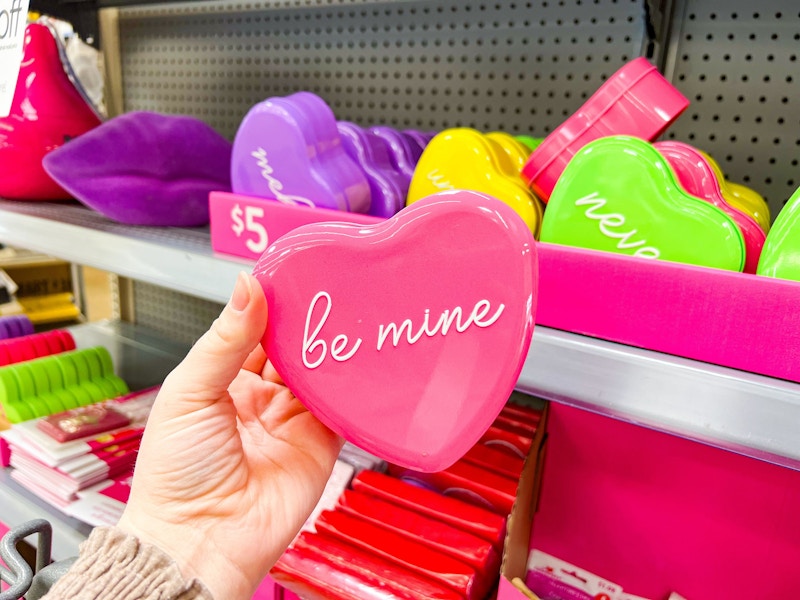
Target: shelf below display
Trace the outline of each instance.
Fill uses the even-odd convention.
[[[754,374],[537,326],[530,352],[517,386],[518,390],[590,410],[792,468],[800,469],[800,441],[794,425],[800,421],[800,385]],[[239,271],[252,269],[252,262],[213,253],[208,230],[135,227],[119,225],[82,206],[73,204],[31,203],[0,201],[0,240],[172,289],[215,301],[225,302]],[[136,367],[132,373],[122,373],[123,378],[136,377]],[[127,370],[127,359],[114,361]]]
[[[537,326],[531,348],[517,385],[518,390],[561,403],[578,407],[794,469],[800,470],[800,438],[797,434],[797,425],[800,421],[800,384],[785,381],[691,360]]]
[[[112,322],[100,322],[69,327],[79,349],[100,345],[108,349],[112,357],[116,373],[125,380],[131,389],[141,389],[159,384],[182,358],[188,349],[183,345],[163,340],[155,335],[128,323]],[[53,555],[56,561],[77,555],[79,545],[91,531],[91,527],[81,521],[68,516],[28,491],[11,479],[9,469],[0,469],[0,521],[12,528],[26,521],[37,518],[47,519],[53,526]]]
[[[216,302],[226,302],[239,272],[252,269],[252,264],[237,258],[217,256],[211,249],[208,229],[136,227],[118,224],[83,206],[70,203],[0,201],[0,242],[40,252],[79,264],[93,267]]]

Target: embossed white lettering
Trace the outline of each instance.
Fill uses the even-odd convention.
[[[443,175],[439,173],[438,169],[435,169],[427,174],[427,178],[435,188],[442,190],[451,190],[456,188],[449,181],[443,180]]]
[[[303,364],[310,369],[315,369],[323,363],[328,354],[328,344],[322,339],[317,339],[331,312],[332,302],[330,295],[324,291],[316,293],[311,302],[306,316],[302,352]],[[350,359],[357,351],[361,345],[362,341],[359,337],[348,352],[347,347],[350,338],[343,334],[336,335],[330,345],[330,357],[339,362],[343,362]],[[324,303],[323,313],[309,337],[309,331],[313,314],[316,306],[321,299]],[[319,350],[319,356],[314,360],[310,360],[309,355]]]
[[[492,306],[488,300],[482,299],[476,303],[470,315],[462,323],[463,309],[458,305],[451,310],[446,309],[442,312],[434,327],[430,329],[430,310],[426,308],[422,323],[416,333],[413,332],[413,324],[410,318],[403,320],[399,327],[395,322],[379,325],[377,344],[377,350],[381,351],[391,333],[393,346],[397,347],[401,341],[404,331],[406,342],[410,345],[415,344],[424,334],[431,338],[439,332],[444,336],[448,334],[454,323],[456,331],[463,333],[472,325],[483,328],[488,327],[495,323],[500,317],[505,308],[505,304],[500,304],[494,314],[486,320],[485,318]]]
[[[607,200],[601,197],[595,192],[575,201],[575,206],[589,206],[584,213],[587,218],[599,221],[598,228],[604,236],[617,240],[616,248],[624,250],[636,248],[632,255],[647,258],[659,258],[660,252],[657,248],[650,246],[645,246],[646,240],[631,241],[638,232],[635,228],[625,232],[619,231],[615,228],[624,227],[626,221],[624,215],[617,213],[603,213],[599,212],[607,204]]]
[[[261,169],[261,175],[267,183],[270,192],[274,195],[275,199],[285,204],[298,205],[303,205],[313,207],[314,205],[312,201],[302,196],[292,195],[283,193],[283,183],[273,176],[274,171],[268,161],[267,154],[263,148],[259,147],[256,151],[251,152],[251,156],[256,159],[258,168]]]

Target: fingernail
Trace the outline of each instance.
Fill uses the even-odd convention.
[[[230,306],[235,310],[241,312],[248,306],[251,297],[250,280],[244,272],[240,272],[238,276],[230,302]]]

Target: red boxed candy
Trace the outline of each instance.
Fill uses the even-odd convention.
[[[469,463],[462,459],[443,471],[432,473],[419,472],[390,464],[389,473],[407,481],[428,487],[454,498],[483,507],[505,516],[510,514],[516,495],[517,481],[489,471]]]
[[[400,480],[374,471],[363,471],[352,480],[352,488],[436,519],[473,534],[490,542],[497,552],[502,552],[506,529],[506,519],[502,516],[485,509]]]
[[[498,575],[500,557],[489,542],[474,535],[437,520],[354,490],[346,490],[339,499],[339,505],[341,509],[355,516],[369,521],[377,526],[386,528],[466,563],[477,569],[479,573],[488,578],[493,578]]]
[[[334,537],[365,550],[448,587],[457,592],[468,600],[483,600],[494,581],[488,581],[477,573],[475,569],[467,564],[412,540],[364,520],[359,519],[341,511],[323,511],[315,524],[318,532]]]
[[[517,433],[513,433],[495,424],[493,424],[478,441],[483,444],[512,454],[522,459],[526,457],[530,451],[532,444],[532,435],[525,435]]]
[[[305,600],[351,600],[362,597],[363,587],[363,582],[358,578],[342,571],[332,566],[321,558],[307,554],[289,547],[270,571],[271,576],[278,582],[290,588]],[[387,600],[396,596],[386,596]]]
[[[481,444],[477,444],[464,455],[463,460],[469,463],[503,476],[516,480],[518,480],[522,471],[524,464],[523,459],[509,453]]]
[[[451,589],[394,564],[368,552],[329,536],[304,532],[295,540],[293,547],[305,556],[311,556],[333,567],[355,576],[362,580],[365,584],[380,590],[385,590],[404,598],[416,600],[459,600],[464,597]]]

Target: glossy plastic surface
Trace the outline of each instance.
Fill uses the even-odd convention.
[[[265,291],[272,319],[262,341],[282,379],[315,416],[348,440],[382,458],[417,470],[436,471],[454,463],[479,439],[500,412],[516,382],[530,344],[536,299],[538,268],[533,240],[527,227],[508,206],[486,195],[468,191],[443,192],[414,204],[387,221],[371,226],[330,223],[313,224],[291,231],[268,249],[253,270]]]
[[[67,199],[71,196],[49,177],[42,168],[42,159],[49,152],[100,124],[100,119],[66,74],[55,37],[46,25],[35,23],[27,26],[23,49],[23,58],[9,117],[0,118],[0,196],[8,199],[45,200]]]
[[[357,212],[369,210],[369,185],[362,171],[346,154],[339,139],[333,114],[324,102],[309,101],[307,91],[283,98],[270,98],[254,106],[244,118],[234,139],[231,163],[232,192],[276,200],[283,203]]]
[[[504,132],[497,131],[486,134],[487,137],[500,145],[506,153],[514,166],[519,172],[523,168],[529,157],[531,152],[525,144],[513,136]]]
[[[594,141],[579,152],[564,172],[551,197],[543,224],[541,240],[560,244],[738,271],[744,269],[745,247],[742,235],[736,224],[725,212],[705,201],[690,195],[681,188],[666,160],[650,143],[636,138],[617,136]]]
[[[528,148],[531,153],[539,147],[544,140],[544,138],[539,138],[531,136],[525,135],[519,135],[515,138],[522,143]]]
[[[766,236],[763,230],[752,217],[729,204],[724,194],[725,180],[719,180],[703,154],[688,144],[674,141],[665,141],[654,144],[655,148],[665,157],[675,173],[681,186],[690,194],[707,201],[721,209],[734,220],[742,233],[746,248],[745,272],[755,273]]]
[[[415,170],[419,156],[406,137],[397,130],[387,126],[375,126],[368,129],[373,133],[386,141],[388,145],[389,153],[390,158],[394,167],[398,171],[410,182]]]
[[[629,62],[608,79],[584,104],[580,109],[550,134],[532,154],[522,173],[540,199],[547,202],[560,176],[573,156],[588,143],[599,138],[616,135],[626,135],[654,141],[688,106],[690,102],[675,88],[644,58],[638,58]]]
[[[759,275],[791,280],[800,281],[800,189],[797,189],[778,215],[768,235],[762,252],[757,271]]]
[[[340,121],[337,125],[344,149],[347,153],[362,169],[369,183],[371,200],[368,212],[370,215],[387,218],[392,216],[404,207],[408,188],[408,180],[393,167],[385,142],[375,134],[353,123]]]
[[[468,189],[488,194],[507,204],[523,219],[535,236],[539,233],[542,217],[542,206],[520,178],[518,169],[500,145],[481,132],[468,128],[456,128],[442,131],[429,143],[419,162],[410,186],[407,201],[409,205],[436,192],[449,189]]]
[[[743,185],[726,180],[721,168],[714,158],[705,152],[700,151],[706,159],[722,187],[723,195],[729,204],[751,216],[759,225],[766,234],[770,229],[770,211],[766,200],[756,191]]]

